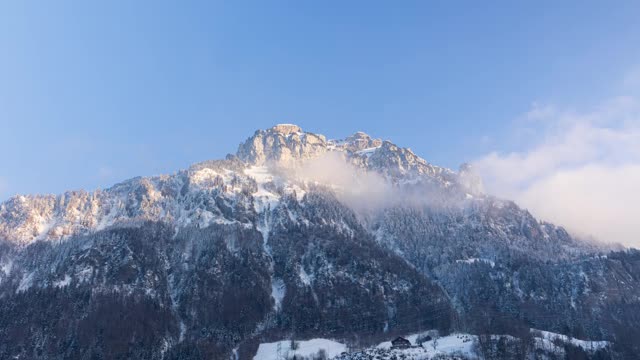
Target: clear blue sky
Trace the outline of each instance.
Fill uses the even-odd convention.
[[[56,193],[69,189],[106,187],[127,177],[173,172],[201,160],[223,157],[257,129],[282,122],[297,123],[307,130],[341,138],[359,129],[410,148],[431,162],[451,167],[502,146],[503,138],[514,119],[530,109],[532,102],[559,103],[579,107],[617,93],[620,79],[640,62],[640,3],[636,1],[524,1],[429,1],[251,1],[202,2],[126,1],[8,1],[0,3],[0,201],[16,193]]]

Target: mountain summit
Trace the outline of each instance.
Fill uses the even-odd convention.
[[[356,168],[386,175],[391,182],[407,181],[436,183],[443,187],[463,186],[468,183],[466,172],[464,179],[451,170],[431,165],[408,149],[401,148],[387,141],[372,138],[364,133],[359,132],[342,140],[327,140],[325,136],[304,131],[298,126],[290,124],[280,124],[266,130],[259,130],[239,146],[235,159],[230,161],[213,161],[196,164],[189,169],[180,171],[175,174],[130,179],[105,190],[91,191],[72,191],[59,195],[37,195],[17,196],[0,205],[0,237],[13,243],[26,244],[36,240],[57,240],[101,230],[111,226],[139,221],[160,221],[172,223],[179,227],[197,223],[204,226],[213,221],[228,221],[218,207],[212,208],[201,202],[201,196],[207,196],[213,191],[219,196],[229,195],[228,201],[236,201],[235,193],[258,187],[254,182],[263,180],[251,167],[266,167],[257,173],[267,175],[268,167],[293,167],[331,153],[338,154]],[[308,185],[288,181],[289,188],[305,189]],[[469,188],[470,193],[479,194],[477,187]]]
[[[222,160],[206,161],[169,175],[134,178],[97,192],[73,191],[58,195],[27,195],[13,197],[0,206],[0,358],[68,359],[103,358],[192,359],[249,359],[273,344],[295,344],[295,340],[329,338],[349,344],[350,349],[365,348],[400,335],[426,332],[432,335],[466,332],[486,359],[492,349],[550,356],[549,349],[529,335],[532,328],[565,335],[554,335],[553,353],[572,354],[577,351],[587,357],[636,355],[640,350],[636,340],[640,335],[640,253],[632,249],[613,253],[608,247],[578,240],[557,225],[541,222],[512,202],[484,194],[481,180],[469,164],[456,171],[433,165],[407,148],[358,132],[341,140],[330,140],[290,124],[282,124],[257,132],[240,144],[237,153]],[[341,354],[341,359],[360,359],[356,352]],[[574,342],[569,337],[603,342]],[[600,344],[588,349],[580,344]]]
[[[295,161],[313,158],[325,153],[328,149],[328,143],[324,136],[311,133],[305,133],[299,126],[288,124],[280,124],[266,130],[259,130],[251,137],[239,146],[237,153],[238,158],[252,165],[263,165],[268,162],[274,162],[280,164],[292,165]]]

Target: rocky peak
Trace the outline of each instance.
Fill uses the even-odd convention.
[[[422,167],[427,165],[427,162],[413,153],[410,149],[402,148],[388,141],[383,141],[378,150],[369,157],[369,162],[373,167],[381,170],[385,169],[402,174],[412,171],[418,170]]]
[[[317,157],[328,151],[326,138],[322,135],[305,132],[298,126],[290,124],[279,124],[269,129],[256,131],[253,136],[249,138],[239,146],[237,153],[237,157],[243,161],[255,165],[263,165],[270,162],[280,165],[292,165],[301,160]]]
[[[303,133],[302,129],[298,126],[293,124],[278,124],[274,126],[269,130],[280,133],[284,135],[288,135],[294,133]]]
[[[367,149],[376,148],[382,145],[382,139],[373,139],[367,134],[363,132],[356,132],[356,133],[348,137],[342,142],[345,149],[354,152],[361,151]]]

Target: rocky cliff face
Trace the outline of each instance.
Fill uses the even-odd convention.
[[[410,150],[359,132],[342,140],[327,140],[324,136],[306,132],[294,125],[281,125],[258,131],[225,160],[207,161],[170,175],[131,179],[105,190],[68,192],[61,195],[17,196],[0,205],[0,338],[0,357],[51,358],[125,357],[178,359],[225,358],[234,353],[247,358],[255,349],[255,341],[293,337],[326,336],[367,343],[379,336],[433,328],[484,333],[514,333],[530,326],[576,336],[616,341],[624,352],[638,350],[628,338],[639,333],[640,295],[638,255],[632,251],[601,256],[610,248],[578,241],[560,227],[539,221],[514,203],[484,195],[480,178],[465,164],[457,172],[430,164]],[[334,154],[359,176],[376,175],[396,199],[369,207],[352,208],[343,199],[344,187],[291,176],[289,170]]]
[[[320,156],[328,151],[328,144],[324,136],[303,132],[301,128],[295,125],[287,125],[277,125],[272,128],[265,130],[258,130],[255,134],[239,147],[237,154],[238,158],[250,164],[257,165],[263,165],[267,163],[274,163],[289,166],[306,159],[311,159]]]

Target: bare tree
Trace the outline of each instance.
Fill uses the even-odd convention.
[[[290,340],[290,349],[293,350],[297,350],[299,345],[298,342],[296,342],[292,337]]]

